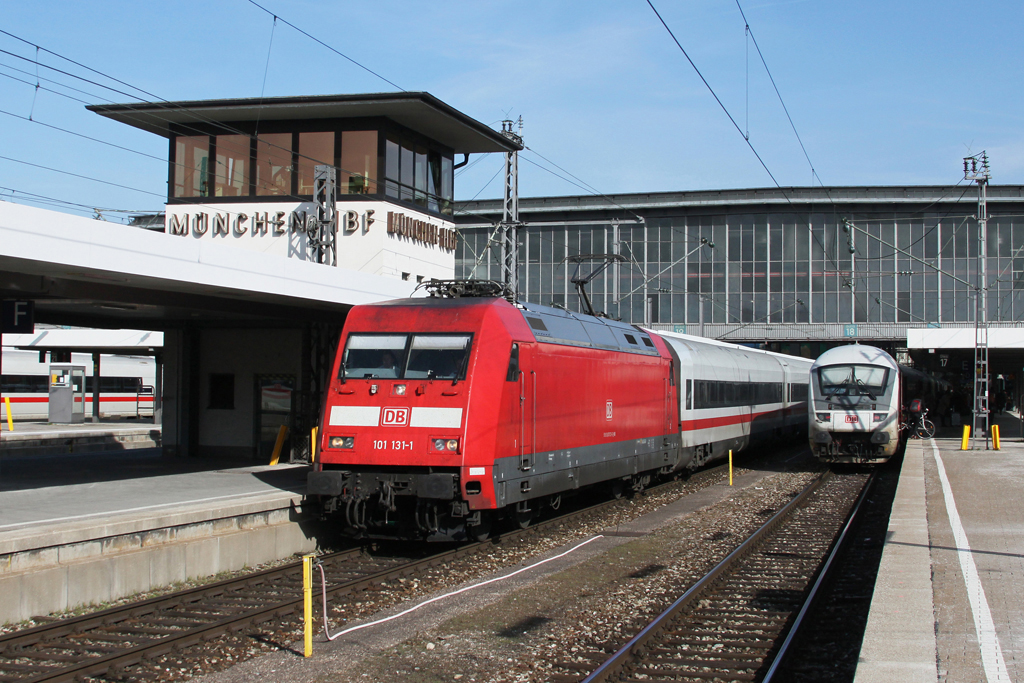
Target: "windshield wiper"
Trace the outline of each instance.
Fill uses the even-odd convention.
[[[862,395],[866,395],[872,400],[877,400],[875,395],[868,389],[863,381],[858,379],[857,381]]]
[[[456,385],[459,379],[460,375],[462,375],[466,369],[467,365],[468,365],[469,349],[467,348],[464,355],[459,367],[456,372],[452,382],[452,386]]]

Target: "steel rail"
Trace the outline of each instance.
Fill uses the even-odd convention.
[[[846,548],[847,541],[853,527],[859,522],[861,509],[869,494],[873,489],[878,477],[878,469],[872,472],[871,476],[861,492],[839,536],[834,543],[827,559],[820,569],[811,589],[807,595],[782,644],[776,653],[761,683],[771,683],[775,675],[786,661],[791,651],[791,647],[801,632],[805,618],[816,602],[819,590],[831,576],[834,561]]]
[[[707,588],[756,548],[761,541],[787,519],[791,513],[807,501],[812,494],[832,476],[829,470],[816,477],[798,496],[796,496],[709,572],[689,588],[664,611],[582,681],[581,683],[601,683],[612,680],[621,673],[624,666],[635,657],[643,654],[648,643],[670,625],[672,619],[702,595],[703,591]]]
[[[214,621],[165,635],[151,634],[152,640],[110,654],[98,656],[80,655],[80,660],[64,666],[48,666],[42,661],[57,662],[63,655],[34,658],[34,665],[6,665],[0,660],[0,671],[51,669],[22,677],[0,674],[0,680],[11,680],[20,683],[54,683],[80,680],[85,677],[108,674],[114,677],[120,676],[125,668],[162,655],[168,654],[271,619],[280,618],[302,609],[303,599],[299,590],[294,597],[246,610],[218,620],[215,613],[209,615]],[[62,638],[79,638],[89,642],[91,631],[117,625],[131,619],[142,619],[164,610],[192,606],[201,610],[215,611],[202,605],[201,600],[227,594],[239,589],[267,585],[301,571],[301,561],[219,582],[63,620],[0,636],[0,658],[17,659],[31,648],[69,650],[55,641]],[[533,536],[547,529],[621,503],[621,500],[608,500],[537,523],[525,529],[511,531],[491,539],[449,550],[348,580],[327,589],[328,595],[345,595],[383,581],[484,551],[498,543]],[[343,561],[355,559],[363,551],[357,548],[321,556],[321,561]],[[671,481],[646,489],[650,493],[654,493],[678,483]],[[725,464],[702,472],[712,476],[724,469]],[[82,650],[101,651],[86,645],[79,645]],[[174,617],[174,611],[167,611],[167,617]]]

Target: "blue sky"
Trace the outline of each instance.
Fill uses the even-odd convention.
[[[425,90],[486,124],[498,127],[502,118],[523,116],[526,151],[520,166],[521,196],[585,194],[530,161],[557,171],[544,157],[604,193],[773,186],[769,177],[644,0],[513,2],[462,1],[349,3],[259,0],[264,6],[407,90]],[[1024,183],[1023,3],[748,1],[742,6],[821,181],[827,185],[955,184],[962,178],[962,157],[987,149],[995,183]],[[1,29],[169,100],[259,96],[265,80],[266,96],[393,91],[390,85],[307,39],[245,0],[64,2],[31,3],[0,0]],[[8,114],[71,130],[165,159],[166,141],[87,112],[81,103],[35,88],[35,65],[8,53],[35,60],[35,48],[0,34],[0,122],[0,155],[128,186],[120,188],[0,159],[0,197],[14,189],[87,205],[130,210],[160,210],[166,189],[166,162],[78,138]],[[810,169],[745,29],[735,0],[656,1],[655,5],[782,186],[813,184]],[[501,157],[483,158],[456,178],[457,198],[499,196]],[[89,94],[61,90],[89,102],[130,101],[127,97],[41,69],[38,75],[74,85]],[[43,52],[41,63],[89,75]]]

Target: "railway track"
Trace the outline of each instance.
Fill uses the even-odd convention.
[[[252,574],[52,623],[0,636],[0,683],[52,683],[96,678],[111,680],[146,678],[148,673],[131,669],[137,665],[266,622],[302,613],[302,567],[300,561]],[[488,550],[496,541],[485,541],[422,557],[370,556],[360,548],[319,556],[327,575],[328,595],[333,601],[380,584]],[[610,500],[539,522],[528,528],[503,534],[498,540],[503,543],[534,536],[579,519],[603,513],[625,501]],[[724,465],[697,473],[694,478],[706,478],[710,483],[724,476]],[[672,481],[647,490],[654,494],[678,483]]]
[[[776,660],[785,656],[794,628],[798,628],[824,572],[840,545],[869,487],[871,478],[868,474],[841,475],[825,472],[648,625],[585,678],[584,683],[608,681],[769,681],[774,674]],[[578,669],[578,665],[566,662],[565,669]]]

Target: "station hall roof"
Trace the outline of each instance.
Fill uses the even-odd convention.
[[[169,138],[176,124],[210,124],[276,120],[303,120],[384,117],[451,148],[458,154],[503,152],[521,149],[520,145],[426,92],[398,92],[392,93],[274,97],[96,105],[87,105],[88,110],[134,127]]]

